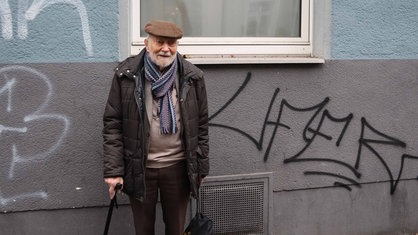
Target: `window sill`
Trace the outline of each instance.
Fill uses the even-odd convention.
[[[253,45],[249,47],[248,45],[233,45],[235,46],[225,45],[196,46],[180,45],[177,49],[183,57],[194,64],[324,64],[326,59],[311,56],[311,46],[304,44],[299,45]],[[131,47],[131,55],[134,55],[144,48],[144,45],[139,43],[133,43]]]
[[[322,58],[308,57],[227,57],[229,58],[221,57],[194,57],[190,58],[185,58],[189,61],[194,64],[324,64],[326,60]]]

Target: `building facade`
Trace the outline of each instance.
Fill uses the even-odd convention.
[[[281,56],[273,59],[265,57],[210,59],[190,57],[206,74],[210,119],[210,158],[211,168],[205,204],[208,215],[218,208],[226,208],[225,216],[214,219],[219,233],[231,232],[229,217],[243,216],[241,224],[234,231],[260,218],[259,234],[288,235],[310,234],[321,235],[336,234],[359,235],[382,234],[414,234],[418,232],[418,180],[418,26],[418,2],[414,0],[350,0],[303,0],[301,10],[309,2],[308,46],[309,56]],[[108,197],[102,174],[102,116],[114,68],[120,60],[134,53],[139,48],[132,46],[133,2],[67,0],[63,1],[23,0],[16,1],[0,0],[0,211],[0,234],[96,234],[102,232],[106,220]],[[133,225],[127,198],[122,194],[119,210],[115,210],[110,232],[116,234],[133,234]],[[271,8],[256,1],[246,1],[256,5],[246,8],[241,6],[240,11],[249,10],[244,19],[259,19],[254,7],[265,13]],[[260,27],[246,29],[247,35],[276,32],[274,25],[259,21]],[[290,35],[305,35],[303,28],[305,13],[300,10],[300,31],[288,30]],[[201,34],[217,18],[209,15],[204,28],[195,28],[190,34]],[[227,198],[234,198],[250,211],[236,211]],[[179,52],[187,55],[196,49],[179,46]],[[259,193],[253,183],[260,177],[264,183]],[[210,199],[211,192],[225,190],[225,195],[215,195],[219,200]],[[229,191],[224,186],[228,182],[238,191]],[[253,46],[246,43],[242,50],[252,50]],[[247,216],[259,208],[254,218]],[[233,24],[226,31],[236,29]],[[262,1],[268,4],[280,1]],[[277,50],[284,50],[281,43]]]

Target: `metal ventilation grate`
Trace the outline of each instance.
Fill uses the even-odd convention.
[[[269,234],[271,224],[270,219],[272,201],[271,180],[271,173],[259,173],[253,174],[208,177],[200,189],[200,207],[202,212],[214,221],[214,234],[231,235],[259,235]]]

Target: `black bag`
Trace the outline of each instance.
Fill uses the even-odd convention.
[[[212,235],[213,233],[213,221],[209,218],[203,214],[201,213],[200,208],[199,199],[199,195],[198,193],[196,201],[196,205],[197,211],[195,215],[192,219],[187,227],[184,232],[183,235]]]
[[[188,226],[185,230],[183,235],[212,235],[213,233],[213,221],[206,216],[199,212],[198,211],[194,217],[193,217]]]

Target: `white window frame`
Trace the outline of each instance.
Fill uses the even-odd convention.
[[[313,57],[313,45],[312,41],[313,35],[313,0],[301,0],[301,37],[259,37],[212,37],[208,38],[202,37],[183,37],[179,42],[179,46],[178,50],[182,55],[193,63],[200,64],[256,63],[323,63],[325,60]],[[140,0],[130,0],[131,9],[130,16],[130,21],[131,29],[130,34],[131,38],[130,45],[130,54],[134,55],[144,48],[144,38],[139,33],[145,22],[140,22]]]

